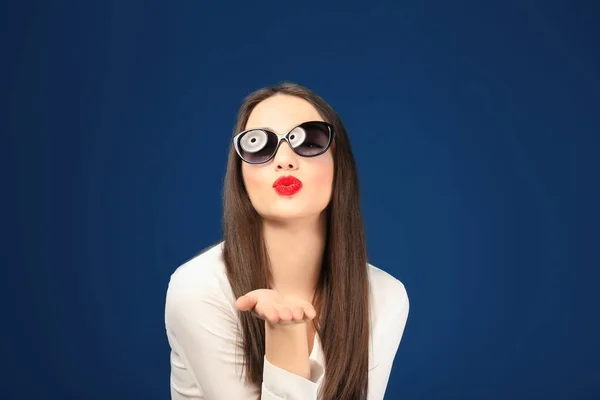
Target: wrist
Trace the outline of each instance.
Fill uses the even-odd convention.
[[[302,334],[306,335],[307,329],[307,322],[283,323],[273,323],[266,320],[265,323],[265,329],[273,332],[291,334]]]
[[[308,379],[310,378],[310,366],[308,348],[308,340],[306,327],[306,323],[284,324],[273,324],[266,321],[265,324],[266,337],[265,348],[265,356],[270,363],[278,367]]]

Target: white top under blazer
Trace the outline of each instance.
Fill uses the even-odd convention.
[[[226,275],[222,252],[224,242],[220,242],[177,268],[170,278],[166,295],[165,316],[166,331],[170,349],[170,384],[172,400],[254,400],[258,398],[259,388],[245,383],[241,372],[244,364],[243,350],[237,336],[239,320],[235,306],[235,298]],[[394,359],[404,331],[409,311],[409,300],[404,285],[388,273],[368,263],[368,275],[370,287],[370,314],[372,330],[370,335],[368,400],[383,400]],[[318,400],[318,392],[324,377],[324,356],[319,337],[316,333],[312,351],[310,355],[311,377],[307,379],[272,365],[264,357],[262,400]]]

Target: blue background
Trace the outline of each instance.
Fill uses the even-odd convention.
[[[370,261],[403,281],[411,298],[411,311],[385,399],[600,399],[599,322],[598,146],[600,98],[599,5],[593,1],[446,1],[342,3],[225,2],[220,5],[197,1],[111,1],[7,2],[2,8],[2,134],[3,254],[1,399],[165,399],[169,397],[169,358],[163,320],[164,297],[169,277],[176,267],[221,237],[221,189],[235,113],[245,95],[260,87],[288,79],[310,87],[331,103],[346,124],[358,164]]]

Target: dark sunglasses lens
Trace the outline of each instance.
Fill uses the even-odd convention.
[[[249,131],[242,135],[238,140],[238,147],[242,158],[248,162],[253,163],[261,163],[267,161],[272,156],[277,145],[277,136],[266,131],[257,129]]]
[[[331,132],[327,124],[316,122],[311,122],[302,124],[291,131],[288,138],[291,145],[297,153],[303,156],[314,156],[322,153],[327,150],[327,148],[330,143],[330,138]]]

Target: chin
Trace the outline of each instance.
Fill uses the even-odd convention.
[[[320,215],[326,208],[328,203],[325,198],[321,199],[316,196],[303,196],[279,197],[273,198],[264,198],[253,204],[258,213],[263,219],[267,220],[284,222],[289,221],[314,218]]]
[[[266,217],[271,220],[284,221],[289,221],[301,219],[309,217],[313,214],[305,212],[301,210],[271,210]]]
[[[292,208],[283,208],[277,207],[275,208],[271,208],[268,213],[264,214],[264,218],[276,221],[284,222],[289,221],[295,221],[305,219],[312,219],[319,216],[324,211],[321,209],[303,209],[298,207]]]

